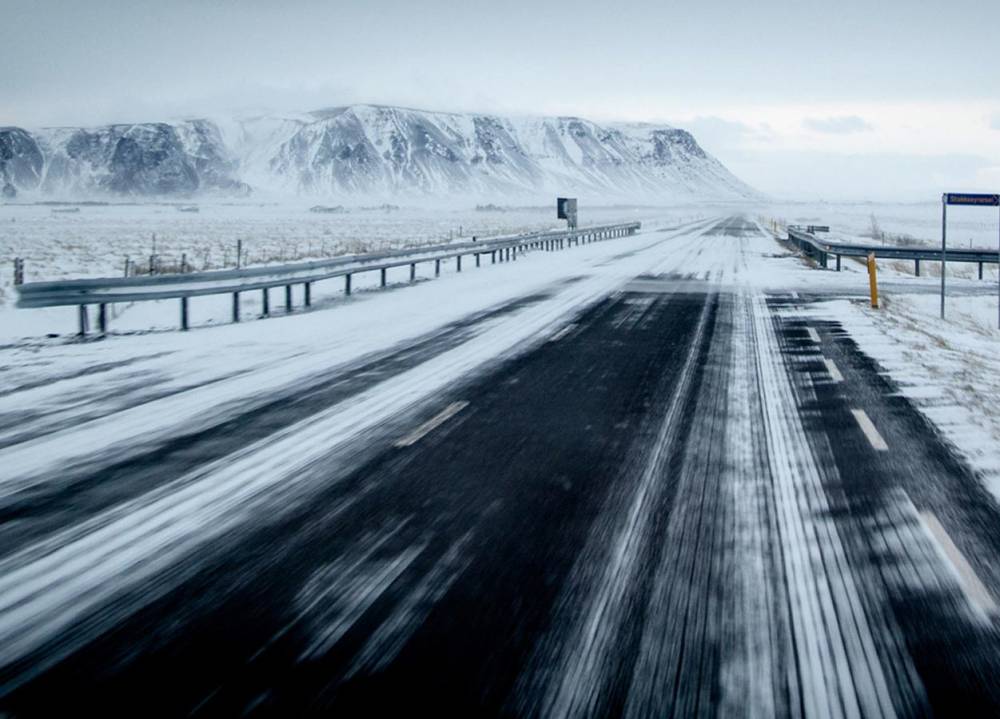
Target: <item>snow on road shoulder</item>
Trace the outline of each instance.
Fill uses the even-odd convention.
[[[882,310],[872,310],[865,301],[835,300],[818,304],[810,311],[823,318],[838,321],[857,343],[861,351],[877,361],[910,401],[941,430],[945,437],[966,457],[993,495],[1000,499],[1000,332],[997,328],[997,298],[985,296],[947,298],[947,319],[939,318],[939,296],[930,294],[903,294],[890,296]]]

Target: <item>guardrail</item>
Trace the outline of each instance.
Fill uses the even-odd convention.
[[[303,306],[311,306],[312,283],[344,276],[344,294],[351,295],[352,276],[364,272],[380,271],[381,286],[385,287],[387,269],[410,266],[410,282],[415,281],[417,263],[435,262],[435,276],[439,276],[442,261],[454,259],[458,273],[462,268],[462,257],[474,256],[477,268],[483,256],[489,256],[492,264],[516,260],[518,253],[531,249],[556,250],[571,246],[635,234],[642,227],[640,222],[633,222],[490,238],[478,241],[438,245],[373,254],[344,256],[332,259],[263,267],[169,275],[34,282],[17,285],[18,307],[27,308],[62,306],[79,306],[79,334],[84,335],[88,332],[88,305],[98,305],[98,329],[103,334],[108,330],[106,304],[169,299],[180,299],[180,327],[186,331],[189,326],[188,300],[196,296],[233,293],[232,320],[240,322],[240,293],[262,290],[262,316],[270,315],[269,289],[284,287],[286,312],[293,309],[292,287],[297,284],[303,285]]]
[[[799,226],[788,226],[788,241],[793,243],[802,251],[817,260],[823,268],[828,268],[828,255],[834,255],[836,259],[836,270],[841,271],[841,256],[867,257],[871,253],[877,258],[914,260],[915,266],[915,274],[920,277],[920,264],[922,260],[939,262],[942,258],[942,250],[921,246],[895,246],[841,243],[820,240],[814,234]],[[983,263],[1000,263],[1000,255],[997,251],[949,248],[945,255],[948,262],[966,262],[979,264],[979,279],[983,279]]]

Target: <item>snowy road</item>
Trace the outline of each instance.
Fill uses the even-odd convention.
[[[282,341],[252,344],[250,327],[206,329],[224,342],[206,349],[188,338],[124,338],[65,350],[46,380],[9,370],[16,381],[0,399],[0,708],[25,717],[83,713],[262,715],[408,713],[571,716],[910,716],[957,711],[982,716],[1000,711],[1000,641],[995,625],[1000,584],[1000,510],[968,466],[855,345],[845,328],[810,311],[816,297],[854,293],[848,278],[806,269],[747,219],[733,216],[493,268],[494,285],[465,276],[372,296],[363,304],[255,325],[282,327]],[[422,300],[407,321],[371,330],[372,321]]]

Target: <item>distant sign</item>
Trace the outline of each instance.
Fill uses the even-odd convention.
[[[560,197],[561,198],[557,198],[557,219],[568,219],[575,218],[577,211],[577,199]]]
[[[993,206],[1000,206],[1000,195],[992,194],[944,193],[943,198],[944,204],[951,205]]]
[[[563,198],[557,198],[557,218],[567,220],[569,228],[574,229],[577,227],[577,198]]]

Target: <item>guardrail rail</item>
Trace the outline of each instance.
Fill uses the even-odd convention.
[[[942,261],[942,250],[921,246],[893,246],[870,244],[857,244],[823,241],[808,230],[820,231],[820,227],[788,226],[788,241],[797,246],[799,250],[816,259],[823,268],[828,268],[828,256],[834,255],[836,263],[836,270],[841,271],[841,256],[867,257],[870,253],[879,258],[912,260],[915,264],[915,274],[920,277],[920,261]],[[948,248],[944,256],[948,262],[979,263],[979,279],[983,278],[983,263],[1000,264],[1000,255],[999,251],[968,249]]]
[[[462,257],[474,257],[477,268],[483,256],[489,256],[492,263],[516,260],[518,254],[530,249],[557,250],[571,246],[635,234],[641,227],[640,221],[562,230],[555,230],[490,238],[479,241],[446,244],[274,266],[137,277],[85,279],[31,282],[17,285],[17,308],[77,306],[79,315],[79,335],[85,335],[88,330],[88,305],[98,305],[97,322],[99,333],[107,333],[107,304],[170,299],[180,299],[180,328],[187,331],[189,325],[189,298],[197,296],[232,293],[232,321],[240,322],[240,293],[258,290],[262,291],[262,316],[270,315],[269,289],[285,287],[285,311],[293,310],[292,287],[298,284],[303,285],[303,306],[311,306],[312,283],[343,276],[345,294],[351,295],[352,276],[364,272],[380,272],[381,286],[385,287],[387,269],[410,266],[410,281],[416,280],[416,267],[418,263],[435,262],[435,277],[440,275],[442,261],[455,259],[457,272],[462,271]]]

